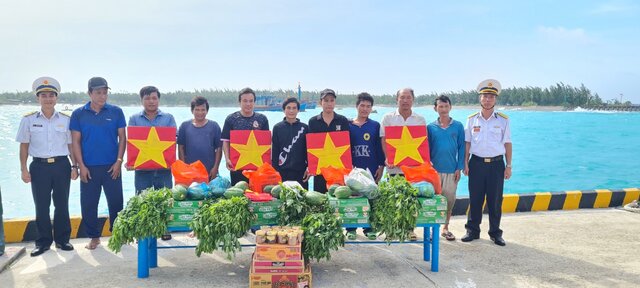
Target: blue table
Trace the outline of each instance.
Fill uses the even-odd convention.
[[[157,267],[157,249],[163,249],[196,248],[192,245],[178,246],[164,246],[158,247],[156,238],[146,238],[138,240],[138,278],[145,278],[149,277],[149,269]],[[439,234],[440,224],[417,224],[417,227],[423,227],[423,261],[431,261],[431,272],[438,272],[439,260]],[[345,244],[386,244],[386,241],[346,241]],[[370,224],[344,224],[343,228],[369,228]],[[191,231],[186,227],[171,227],[167,230],[171,232],[184,232]],[[392,244],[411,244],[417,242],[405,242],[393,241]],[[243,244],[242,247],[254,247],[256,244]]]

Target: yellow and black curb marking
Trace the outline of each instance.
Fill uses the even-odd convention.
[[[600,189],[594,190],[582,190],[555,192],[539,192],[532,194],[504,194],[502,208],[503,213],[540,211],[561,210],[571,210],[587,208],[602,208],[622,206],[640,198],[640,188],[627,188],[619,190]],[[466,215],[468,210],[469,202],[469,198],[458,198],[454,205],[452,215]],[[483,212],[487,212],[486,205]]]
[[[36,228],[36,224],[34,219],[24,218],[17,218],[13,219],[4,219],[5,241],[8,243],[31,241],[36,240],[37,235]],[[75,216],[71,218],[71,238],[83,238],[87,237],[81,217]],[[110,224],[106,216],[98,217],[99,225],[102,228],[102,236],[110,236]]]
[[[503,197],[503,203],[502,207],[503,213],[560,210],[571,210],[587,208],[602,208],[622,206],[627,204],[635,200],[640,200],[640,188],[627,188],[620,190],[610,190],[606,189],[574,191],[550,192],[539,192],[532,194],[505,194]],[[33,219],[25,218],[19,218],[17,219],[5,219],[4,223],[5,233],[5,241],[8,243],[30,241],[36,240],[36,227]],[[80,217],[71,217],[71,224],[72,229],[71,238],[80,238],[87,237],[84,226]],[[469,198],[457,198],[453,208],[453,215],[466,215],[468,210],[469,202]],[[102,236],[110,236],[108,216],[99,217],[99,223],[102,228]]]

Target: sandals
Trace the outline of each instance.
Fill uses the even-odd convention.
[[[372,231],[368,231],[370,232],[366,232],[365,234],[369,240],[376,240],[377,238],[377,233]]]
[[[161,237],[162,240],[167,241],[172,239],[172,235],[169,233],[165,233],[167,234],[163,234]]]
[[[442,232],[441,236],[445,238],[446,240],[451,241],[453,241],[457,238],[449,231],[445,231],[447,232]]]
[[[356,240],[357,237],[356,232],[355,230],[351,230],[353,231],[348,231],[346,232],[346,236],[348,240]]]
[[[98,238],[92,238],[90,242],[85,245],[85,248],[89,250],[95,250],[100,244],[100,239]]]

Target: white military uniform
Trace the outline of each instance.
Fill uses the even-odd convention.
[[[511,135],[508,117],[504,114],[499,112],[494,112],[489,119],[485,119],[480,112],[477,112],[468,117],[465,129],[465,141],[471,143],[470,150],[470,154],[482,157],[494,157],[505,154],[505,143],[511,143]]]
[[[425,126],[426,130],[426,121],[424,117],[415,113],[412,109],[412,114],[405,120],[396,108],[395,111],[385,114],[382,119],[381,124],[380,133],[380,137],[385,137],[385,127],[392,126]],[[386,173],[393,174],[403,174],[402,170],[398,167],[388,168]],[[381,144],[386,146],[386,143]]]
[[[20,143],[29,143],[29,147],[28,152],[30,156],[40,158],[47,158],[61,156],[68,156],[70,153],[68,146],[71,142],[71,134],[69,128],[70,116],[57,111],[55,111],[51,118],[47,119],[41,111],[35,111],[24,116],[21,121],[17,134],[16,141]]]

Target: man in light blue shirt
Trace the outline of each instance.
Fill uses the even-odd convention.
[[[456,198],[457,185],[461,176],[461,172],[464,168],[465,138],[464,128],[461,122],[452,119],[449,114],[452,107],[450,98],[442,94],[434,100],[434,109],[439,115],[438,119],[427,126],[431,162],[439,175],[442,188],[442,193],[447,199],[447,217],[441,236],[450,241],[455,240],[455,236],[448,230],[449,221]]]
[[[157,87],[151,86],[145,86],[140,91],[140,95],[143,108],[144,110],[129,117],[128,126],[163,127],[176,127],[176,123],[174,118],[171,114],[163,112],[159,109],[160,99],[161,95]],[[153,170],[135,170],[135,185],[136,195],[145,189],[153,187],[157,189],[165,187],[172,188],[172,177],[170,169],[155,169]],[[127,167],[128,170],[133,170],[133,167]]]

